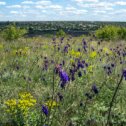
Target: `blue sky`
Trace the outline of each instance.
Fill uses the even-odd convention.
[[[0,21],[58,21],[68,21],[80,21],[78,20],[85,21],[126,21],[126,0],[0,0]]]

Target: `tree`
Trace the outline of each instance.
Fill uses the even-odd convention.
[[[56,33],[57,38],[58,37],[65,37],[66,35],[66,34],[62,29],[60,30]]]
[[[109,26],[104,26],[104,27],[97,30],[96,33],[97,38],[103,39],[106,40],[116,40],[118,37],[118,33],[119,27],[115,26],[112,26],[108,25]]]
[[[24,35],[25,33],[26,35],[26,31],[27,30],[16,27],[16,25],[8,25],[6,29],[4,30],[3,30],[2,34],[3,38],[7,41],[12,41],[18,39]]]

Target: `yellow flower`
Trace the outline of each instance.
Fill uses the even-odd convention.
[[[12,54],[15,55],[21,56],[25,56],[28,55],[29,49],[29,47],[23,47],[25,48],[16,49],[18,50],[13,50]]]
[[[5,103],[7,106],[12,107],[12,106],[16,106],[16,99],[9,99],[11,100],[7,100]]]
[[[70,63],[74,63],[74,60],[72,59],[70,59]]]
[[[70,55],[77,58],[81,56],[81,53],[79,51],[75,51],[72,49],[69,53]]]
[[[77,58],[81,56],[81,53],[79,52],[75,52],[75,57],[77,57]]]
[[[89,65],[91,66],[88,66],[88,70],[89,72],[93,72],[94,65],[93,67],[93,65]]]
[[[23,93],[19,93],[19,99],[15,100],[17,99],[11,99],[6,101],[5,104],[6,105],[10,108],[6,110],[8,111],[7,112],[11,113],[12,111],[14,114],[14,110],[20,109],[21,111],[24,115],[24,116],[28,114],[27,113],[30,107],[33,107],[36,103],[36,99],[34,99],[32,95],[30,93],[26,92],[21,92]]]
[[[22,99],[29,99],[34,97],[29,93],[27,92],[21,92],[20,94],[19,92],[19,97]]]
[[[8,108],[6,110],[7,113],[14,113],[16,109],[17,105],[16,99],[10,99],[4,102],[6,103],[4,103]]]
[[[104,46],[103,51],[108,54],[112,54],[112,51],[109,49],[105,47]]]
[[[24,109],[34,106],[34,103],[33,103],[28,100],[23,99],[19,99],[18,103],[18,107],[22,109]]]
[[[94,52],[91,52],[90,56],[91,58],[95,58],[97,56],[97,52],[96,51],[92,51]]]
[[[44,104],[50,108],[53,108],[58,106],[58,103],[56,101],[52,100],[49,100]]]

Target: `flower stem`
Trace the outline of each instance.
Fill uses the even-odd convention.
[[[111,101],[110,104],[109,108],[108,113],[107,123],[106,126],[110,126],[110,122],[111,112],[115,98],[116,98],[116,95],[121,84],[123,79],[123,73],[122,75],[119,82],[118,83],[114,93]]]

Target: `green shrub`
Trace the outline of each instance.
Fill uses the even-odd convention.
[[[57,30],[56,35],[58,37],[65,37],[66,35],[66,34],[62,29],[58,31]]]
[[[26,30],[24,29],[17,28],[16,25],[11,25],[7,26],[7,27],[2,33],[2,37],[7,41],[12,41],[17,39],[23,36],[26,32]]]
[[[108,26],[105,26],[99,29],[95,32],[97,38],[105,40],[115,40],[119,39],[123,40],[126,39],[126,28],[117,26],[106,25]]]
[[[118,35],[119,39],[121,39],[126,40],[126,28],[122,28],[124,27],[120,28],[118,31]]]

